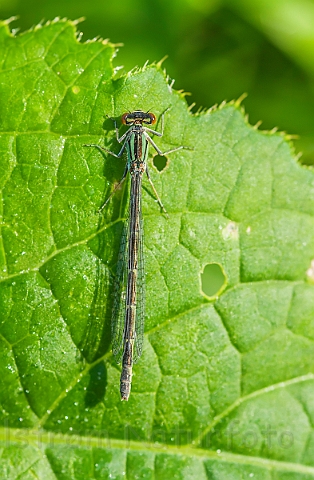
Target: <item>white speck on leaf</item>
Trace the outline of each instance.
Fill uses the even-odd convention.
[[[311,262],[310,266],[306,272],[306,274],[309,280],[313,282],[314,282],[314,258]]]
[[[225,241],[226,240],[232,239],[233,240],[237,240],[239,236],[238,225],[234,222],[229,222],[222,231],[222,235]]]

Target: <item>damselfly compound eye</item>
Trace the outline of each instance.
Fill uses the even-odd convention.
[[[127,125],[128,121],[127,123],[127,118],[129,115],[129,113],[124,113],[121,118],[121,120],[122,124]]]
[[[150,118],[151,119],[150,124],[155,124],[156,122],[156,117],[153,113],[149,113],[148,115]]]

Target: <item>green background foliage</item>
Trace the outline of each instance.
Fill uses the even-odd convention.
[[[74,23],[61,20],[13,38],[5,23],[1,23],[0,124],[1,175],[0,394],[1,439],[0,477],[8,479],[105,479],[110,478],[239,479],[243,478],[305,480],[314,477],[313,435],[314,415],[314,294],[312,263],[314,256],[314,172],[298,164],[286,135],[260,131],[247,123],[238,101],[195,116],[189,112],[183,95],[173,90],[159,65],[153,65],[113,78],[112,58],[114,46],[106,42],[77,43]],[[113,360],[110,350],[110,319],[112,283],[128,196],[127,187],[119,191],[101,217],[96,211],[123,173],[123,162],[83,147],[83,143],[98,143],[117,149],[113,128],[105,113],[117,118],[128,108],[150,109],[159,115],[169,107],[164,137],[157,142],[163,151],[180,144],[196,147],[169,155],[167,168],[159,173],[150,160],[151,174],[169,212],[169,219],[161,215],[148,186],[143,189],[147,278],[147,305],[145,346],[142,358],[136,366],[130,402],[120,402],[118,387],[120,368]],[[201,273],[207,263],[221,264],[226,281],[217,298],[208,299],[201,291]]]
[[[136,2],[128,0],[113,1],[57,0],[0,0],[0,18],[5,19],[17,14],[21,17],[14,24],[15,28],[27,29],[45,19],[52,19],[57,16],[75,19],[84,16],[86,20],[82,28],[86,40],[99,35],[112,41],[125,44],[115,62],[115,66],[124,65],[127,72],[136,65],[142,66],[146,61],[157,61],[169,54],[165,65],[170,76],[176,79],[176,87],[192,93],[188,103],[196,102],[196,111],[200,106],[207,107],[225,100],[229,101],[239,97],[244,92],[249,93],[245,103],[252,124],[263,120],[263,128],[270,129],[276,126],[280,129],[300,136],[296,143],[297,150],[303,153],[302,162],[314,164],[313,112],[314,108],[314,0],[160,0]]]

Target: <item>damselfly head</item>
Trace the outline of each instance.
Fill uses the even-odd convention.
[[[126,125],[141,124],[149,124],[151,125],[156,123],[156,117],[153,113],[149,112],[145,112],[141,110],[134,110],[136,111],[124,113],[121,118],[122,123]]]

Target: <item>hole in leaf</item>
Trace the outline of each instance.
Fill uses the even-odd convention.
[[[153,157],[153,164],[159,172],[162,172],[166,167],[168,163],[168,159],[165,156],[157,155]]]
[[[226,282],[226,277],[221,266],[216,263],[206,264],[201,274],[201,286],[203,294],[209,297],[215,296],[222,288]]]

